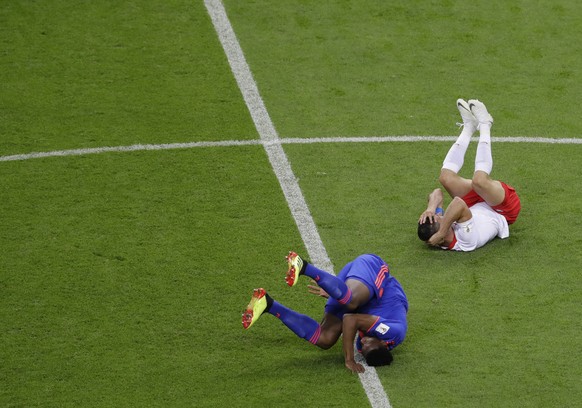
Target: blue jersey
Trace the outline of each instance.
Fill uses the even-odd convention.
[[[341,280],[355,279],[360,281],[367,286],[371,294],[368,302],[351,312],[334,299],[329,298],[326,304],[325,311],[334,315],[341,319],[345,313],[352,313],[367,314],[377,316],[375,322],[364,332],[360,332],[357,341],[357,349],[361,349],[360,337],[371,336],[383,339],[391,350],[404,340],[407,328],[406,316],[408,309],[408,302],[405,294],[400,284],[391,274],[388,266],[378,255],[366,254],[358,257],[344,267],[338,275]]]

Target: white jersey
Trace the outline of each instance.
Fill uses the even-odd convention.
[[[452,227],[457,240],[448,249],[459,251],[471,251],[481,247],[496,237],[505,238],[509,237],[509,229],[507,221],[504,216],[500,215],[484,202],[480,202],[470,207],[472,218],[462,223],[453,223]]]

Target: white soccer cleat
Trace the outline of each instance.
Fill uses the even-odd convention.
[[[479,124],[489,124],[490,127],[493,123],[493,117],[489,113],[485,105],[480,101],[475,99],[468,101],[470,110],[476,119],[478,120]]]
[[[457,107],[459,111],[463,121],[462,125],[465,127],[473,127],[476,129],[478,125],[478,121],[472,113],[469,105],[466,101],[462,99],[457,99]],[[461,126],[460,122],[458,125]]]

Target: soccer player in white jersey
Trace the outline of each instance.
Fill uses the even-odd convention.
[[[463,129],[457,140],[451,147],[444,160],[439,179],[440,182],[453,199],[450,205],[443,212],[443,193],[439,187],[429,194],[427,209],[420,216],[418,226],[418,235],[421,240],[426,241],[429,245],[449,250],[464,251],[471,251],[480,247],[497,237],[506,239],[509,235],[509,225],[516,221],[521,208],[520,200],[514,188],[505,183],[491,178],[490,174],[493,166],[490,130],[494,120],[484,104],[478,100],[465,101],[459,98],[457,106],[463,120]],[[475,171],[472,179],[466,179],[457,175],[464,162],[464,157],[472,136],[478,129],[480,134],[475,161]]]

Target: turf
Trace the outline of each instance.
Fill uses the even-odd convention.
[[[0,217],[0,405],[9,407],[128,406],[362,406],[368,402],[359,380],[344,369],[340,346],[324,352],[299,339],[268,315],[245,333],[239,316],[255,287],[262,286],[284,304],[319,319],[324,302],[307,294],[305,283],[291,290],[284,285],[285,254],[292,249],[304,254],[305,248],[262,146],[233,146],[48,158],[0,163],[1,212]],[[394,364],[377,370],[393,407],[574,406],[582,399],[580,345],[581,192],[580,145],[495,143],[493,175],[517,187],[524,208],[510,235],[468,255],[428,250],[415,236],[415,223],[430,190],[437,186],[437,173],[449,143],[324,143],[284,146],[336,271],[360,253],[375,252],[385,258],[409,295],[409,337],[395,352]],[[457,134],[454,99],[477,97],[488,103],[495,118],[493,136],[582,137],[575,101],[580,92],[581,5],[571,0],[532,3],[400,2],[377,3],[292,1],[274,6],[264,1],[230,2],[224,2],[274,125],[282,137],[304,137]],[[202,1],[172,1],[86,3],[14,1],[0,4],[0,155],[92,147],[207,141],[259,139]],[[470,148],[462,174],[470,176],[475,147]]]
[[[140,143],[171,143],[197,140],[228,139],[250,139],[256,135],[232,74],[227,76],[228,66],[202,2],[173,1],[129,2],[106,1],[71,5],[65,1],[46,3],[24,1],[4,3],[0,8],[1,57],[0,62],[3,78],[0,88],[1,133],[0,148],[3,154]]]
[[[276,126],[283,137],[402,135],[450,135],[449,124],[458,120],[458,114],[450,108],[450,103],[460,97],[477,97],[496,107],[496,117],[500,125],[495,131],[497,135],[509,136],[524,135],[576,137],[582,133],[576,103],[582,73],[572,68],[579,64],[582,30],[582,4],[574,1],[519,3],[496,0],[486,4],[455,1],[430,2],[416,1],[373,2],[365,5],[353,0],[341,0],[331,5],[327,2],[286,2],[275,8],[266,6],[264,2],[226,2],[235,29]]]

